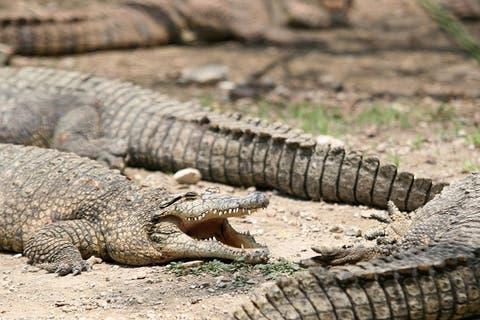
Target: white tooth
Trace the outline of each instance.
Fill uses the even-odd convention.
[[[241,248],[244,249],[244,245],[242,244],[241,243]]]

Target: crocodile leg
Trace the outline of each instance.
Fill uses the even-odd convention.
[[[52,141],[51,147],[61,150],[76,153],[76,154],[94,159],[111,168],[123,170],[125,166],[125,159],[127,152],[127,146],[126,142],[120,139],[114,139],[101,137],[100,118],[97,110],[90,106],[79,107],[68,112],[59,119],[57,123]]]
[[[88,269],[88,264],[84,259],[93,255],[104,256],[105,249],[102,237],[96,230],[91,223],[81,220],[72,220],[70,221],[61,221],[50,224],[44,227],[34,234],[26,243],[24,253],[29,259],[30,262],[49,272],[54,272],[60,275],[65,275],[69,273],[78,274]]]

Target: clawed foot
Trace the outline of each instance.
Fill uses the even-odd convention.
[[[269,252],[268,248],[261,248],[263,249],[253,250],[252,251],[247,253],[242,259],[245,263],[252,264],[259,264],[268,262],[269,258]]]
[[[60,276],[64,276],[68,274],[77,275],[83,271],[87,271],[87,272],[91,270],[93,265],[101,263],[102,261],[101,259],[93,256],[86,260],[76,261],[70,261],[66,260],[62,261],[48,263],[44,263],[36,264],[36,267],[43,269],[50,273],[55,273]]]
[[[125,170],[126,163],[128,160],[128,145],[126,141],[122,140],[111,140],[105,142],[102,146],[102,150],[99,154],[96,160],[108,167],[113,169],[117,169],[121,171]]]
[[[352,264],[364,260],[369,260],[381,254],[380,250],[374,247],[365,247],[361,245],[357,246],[342,246],[324,246],[312,247],[312,250],[319,254],[319,255],[309,259],[300,262],[303,267],[309,267],[313,265],[332,266],[339,265]]]

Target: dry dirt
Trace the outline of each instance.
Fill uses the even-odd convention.
[[[377,0],[359,0],[353,14],[354,29],[307,33],[328,43],[329,50],[313,49],[292,61],[284,68],[277,68],[266,76],[278,87],[258,101],[248,99],[232,102],[226,100],[224,91],[216,86],[180,86],[174,78],[185,68],[216,62],[228,66],[231,81],[238,82],[288,51],[295,52],[293,48],[245,47],[235,42],[196,47],[172,46],[160,48],[105,52],[52,58],[14,57],[12,65],[42,65],[93,72],[100,75],[127,79],[168,94],[181,100],[196,99],[216,109],[232,108],[241,112],[260,114],[259,105],[268,104],[267,116],[276,117],[293,103],[304,103],[329,110],[337,110],[342,118],[350,119],[374,106],[393,109],[396,116],[391,119],[383,113],[377,118],[371,115],[364,123],[349,122],[342,126],[332,123],[336,134],[347,146],[378,154],[383,160],[399,162],[401,168],[440,181],[451,181],[480,168],[480,141],[475,144],[474,133],[479,134],[480,69],[477,64],[450,45],[448,41],[425,16],[413,1]],[[92,318],[130,319],[139,318],[164,319],[220,319],[266,281],[266,277],[257,271],[222,272],[216,276],[209,273],[193,274],[177,277],[164,266],[133,268],[104,263],[94,266],[93,271],[77,276],[57,277],[25,266],[26,259],[13,254],[0,254],[0,319],[34,319]],[[381,223],[362,218],[362,213],[372,213],[373,209],[317,202],[299,201],[271,192],[271,205],[267,210],[250,217],[236,220],[235,226],[243,230],[250,230],[258,240],[269,245],[274,258],[283,258],[294,261],[311,256],[310,246],[321,243],[339,244],[363,241],[342,231],[357,227],[363,231]],[[127,174],[142,183],[154,184],[172,180],[162,173],[131,169]],[[247,190],[202,182],[194,190],[216,185],[224,192],[243,193]],[[281,120],[302,126],[302,120],[283,116]],[[9,0],[2,0],[0,7],[8,7]],[[330,232],[334,226],[340,226],[340,232]],[[315,117],[314,111],[305,117]],[[46,4],[55,1],[37,1]],[[181,188],[172,183],[172,189]]]

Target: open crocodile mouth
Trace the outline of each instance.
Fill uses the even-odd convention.
[[[237,217],[244,217],[254,213],[260,209],[264,209],[266,207],[262,207],[258,208],[233,208],[226,210],[214,210],[203,213],[200,219],[193,218],[181,219],[181,223],[179,223],[180,230],[192,238],[199,241],[207,241],[218,242],[224,245],[232,247],[244,249],[253,248],[259,248],[264,247],[257,243],[254,238],[249,232],[243,233],[235,230],[229,223],[228,218]]]
[[[165,208],[155,220],[150,237],[162,253],[162,258],[166,261],[183,258],[216,258],[230,260],[242,259],[247,263],[262,263],[268,260],[269,251],[267,247],[259,244],[250,234],[236,231],[229,223],[229,218],[244,217],[268,206],[268,197],[263,193],[255,192],[243,197],[217,193],[212,193],[207,191],[201,194],[191,192],[173,197],[165,204]]]

